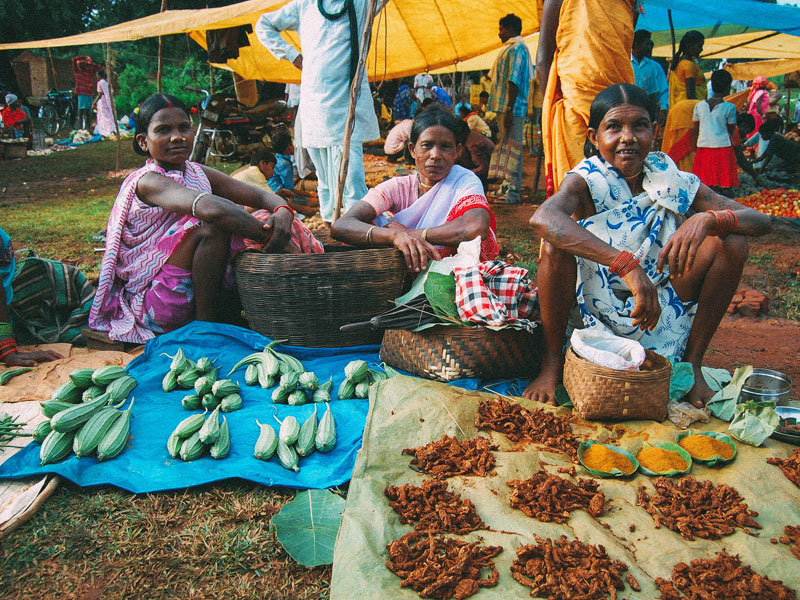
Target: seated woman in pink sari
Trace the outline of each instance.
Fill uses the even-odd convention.
[[[108,222],[106,248],[101,266],[97,292],[90,312],[89,327],[107,332],[111,339],[142,344],[159,333],[175,329],[194,319],[216,321],[223,279],[229,281],[231,260],[239,252],[246,249],[280,253],[324,252],[322,246],[294,216],[292,209],[277,195],[236,180],[210,167],[189,161],[194,135],[194,129],[185,106],[177,97],[155,93],[142,103],[133,142],[135,152],[148,157],[146,164],[126,178],[114,203]],[[251,215],[244,208],[257,209]]]
[[[473,173],[455,163],[467,133],[465,123],[443,108],[432,107],[416,114],[412,125],[409,148],[417,168],[417,173],[393,178],[376,186],[341,218],[333,224],[331,234],[337,240],[360,246],[394,246],[403,252],[409,269],[418,272],[424,269],[429,258],[438,259],[455,253],[459,243],[481,237],[481,260],[491,260],[497,256],[499,249],[495,232],[495,220],[484,193],[480,179]],[[393,216],[389,219],[384,215],[388,212]]]

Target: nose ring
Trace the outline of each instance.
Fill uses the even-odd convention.
[[[179,141],[183,141],[186,139],[183,137],[172,136],[170,139],[171,142]]]

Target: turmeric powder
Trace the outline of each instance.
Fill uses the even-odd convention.
[[[618,469],[627,475],[633,473],[634,469],[634,465],[625,456],[606,447],[600,444],[593,444],[584,450],[582,454],[583,463],[588,468],[599,471],[609,473],[614,469]]]
[[[643,467],[657,473],[665,473],[673,471],[683,471],[687,468],[687,464],[681,456],[677,452],[654,446],[646,446],[637,455],[637,459]]]
[[[694,458],[702,460],[707,460],[716,455],[726,460],[733,458],[733,448],[728,444],[722,441],[712,437],[703,435],[690,435],[681,439],[678,443],[685,450]]]

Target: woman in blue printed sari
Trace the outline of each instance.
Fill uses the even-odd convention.
[[[540,373],[524,392],[525,397],[553,403],[555,389],[561,379],[564,359],[563,349],[570,313],[577,300],[577,326],[604,329],[620,337],[638,340],[647,349],[692,363],[696,382],[687,399],[700,408],[713,394],[701,375],[702,359],[738,285],[748,253],[747,236],[760,236],[770,231],[769,217],[713,192],[693,174],[680,171],[666,154],[650,151],[653,133],[648,97],[642,89],[629,84],[616,84],[599,93],[591,105],[585,154],[586,158],[567,173],[558,192],[543,203],[530,220],[533,230],[544,240],[537,278],[544,335],[547,348]]]

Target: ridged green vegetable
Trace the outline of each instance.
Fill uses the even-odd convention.
[[[273,390],[271,398],[273,403],[278,404],[286,404],[288,399],[289,394],[291,393],[289,389],[283,386],[279,386]]]
[[[102,461],[112,459],[121,453],[127,444],[130,430],[130,424],[132,416],[132,407],[135,399],[131,397],[131,401],[126,410],[121,411],[121,415],[114,422],[97,447],[97,457],[98,461]]]
[[[107,386],[117,379],[127,375],[127,372],[125,368],[120,366],[109,365],[95,369],[92,375],[92,382],[96,385],[103,386]]]
[[[196,367],[200,372],[205,373],[211,370],[213,366],[212,361],[207,357],[202,357],[196,362]]]
[[[265,352],[269,353],[277,359],[279,364],[279,372],[283,374],[289,372],[294,372],[301,373],[306,370],[300,361],[291,355],[278,352],[274,350],[274,346],[287,340],[276,340],[265,348]]]
[[[201,401],[201,397],[196,394],[189,394],[184,396],[181,402],[183,408],[187,410],[196,410],[202,407]]]
[[[316,403],[324,403],[330,401],[330,394],[327,390],[320,388],[313,391],[312,397],[312,401]]]
[[[173,431],[170,435],[167,442],[167,448],[168,452],[172,458],[179,458],[180,449],[182,444],[182,439]]]
[[[77,403],[81,401],[82,389],[77,386],[71,381],[66,381],[55,388],[51,396],[51,400],[73,403]]]
[[[178,386],[185,389],[189,389],[193,387],[198,378],[202,376],[201,372],[194,367],[190,367],[185,370],[179,374],[177,378],[177,382]]]
[[[182,349],[183,348],[179,348],[174,356],[171,356],[167,354],[162,354],[172,359],[170,365],[170,369],[179,373],[189,367],[189,363]]]
[[[279,439],[278,442],[276,452],[280,463],[284,468],[298,472],[300,471],[298,464],[299,461],[297,453],[291,446]]]
[[[35,429],[32,435],[35,442],[42,444],[47,435],[52,431],[49,419],[38,424]]]
[[[55,430],[61,432],[73,431],[77,429],[91,418],[95,414],[108,404],[109,397],[108,393],[103,395],[89,402],[75,405],[54,415],[51,419],[51,427]]]
[[[122,415],[121,411],[114,408],[103,408],[89,419],[81,428],[76,435],[73,441],[73,451],[78,458],[90,455],[97,447],[100,442],[116,420]]]
[[[318,424],[315,442],[317,450],[324,453],[329,451],[336,445],[336,431],[334,419],[329,404],[326,404],[327,409],[325,413]]]
[[[73,370],[69,375],[69,378],[76,387],[83,388],[89,387],[93,384],[92,377],[95,369],[91,368],[81,368]]]
[[[219,422],[219,407],[217,407],[205,420],[198,432],[199,437],[201,442],[205,444],[213,444],[215,441],[219,432],[220,427]]]
[[[88,402],[100,396],[105,393],[106,390],[103,386],[92,385],[83,391],[81,398],[83,402]]]
[[[228,424],[226,418],[224,417],[220,426],[217,438],[213,445],[209,449],[210,455],[215,459],[223,459],[228,455],[230,448],[230,436]]]
[[[289,394],[287,398],[287,404],[294,406],[299,406],[308,403],[308,398],[305,391],[302,389],[296,389]]]
[[[72,445],[75,434],[73,431],[64,432],[52,431],[44,440],[40,449],[40,464],[43,465],[54,463],[64,459],[72,452]]]
[[[368,397],[369,393],[369,382],[365,380],[356,384],[355,389],[355,397],[363,399]]]
[[[274,418],[280,423],[280,426],[278,435],[279,439],[290,445],[295,442],[299,433],[300,426],[295,416],[289,415],[282,421],[275,416]]]
[[[367,378],[369,369],[368,364],[362,360],[356,360],[351,362],[345,367],[344,371],[346,378],[350,380],[354,383],[358,383]]]
[[[275,376],[270,374],[267,369],[263,364],[257,364],[256,367],[258,378],[258,382],[259,386],[263,389],[267,389],[272,387],[276,385],[276,381]]]
[[[183,441],[179,453],[180,459],[187,462],[200,458],[206,449],[205,444],[199,439],[199,432],[195,432]]]
[[[174,431],[180,438],[186,438],[199,430],[204,425],[206,412],[201,414],[195,414],[185,418],[177,425]]]
[[[43,415],[49,419],[62,411],[75,406],[75,404],[54,400],[42,402],[41,407]]]
[[[165,392],[170,392],[177,388],[177,380],[179,373],[176,371],[171,370],[167,372],[162,380],[162,390]]]
[[[331,376],[328,381],[321,384],[320,384],[318,389],[328,392],[328,395],[331,391],[333,386],[332,376]]]
[[[267,461],[273,456],[276,450],[278,442],[278,437],[273,427],[268,424],[261,424],[256,420],[260,430],[254,449],[254,455],[256,459]]]
[[[298,455],[302,457],[309,456],[315,449],[315,442],[317,430],[317,408],[315,404],[312,414],[305,420],[300,429],[295,445],[296,450]]]
[[[248,364],[246,369],[244,378],[247,385],[256,385],[258,382],[258,370],[256,364]]]
[[[240,392],[240,388],[239,384],[229,379],[221,379],[223,380],[218,380],[213,384],[211,392],[217,397],[222,398],[231,394],[238,393]]]
[[[341,399],[349,399],[355,397],[355,385],[349,378],[345,378],[340,385],[338,392],[338,397],[341,401]]]
[[[107,386],[106,390],[111,396],[111,401],[115,403],[120,401],[126,399],[137,385],[137,380],[130,376],[124,376],[115,380]]]
[[[298,385],[305,390],[312,391],[316,390],[319,386],[319,382],[317,376],[312,372],[305,372],[299,375],[298,381]]]
[[[215,382],[208,377],[204,375],[197,378],[194,382],[194,389],[197,394],[201,397],[212,392],[212,388]]]
[[[4,370],[0,375],[0,386],[4,385],[13,378],[26,372],[33,370],[33,367],[18,367]]]
[[[373,383],[375,382],[382,381],[388,378],[388,377],[384,372],[373,369],[369,369],[368,374],[368,378],[369,382]]]
[[[202,407],[208,410],[212,410],[216,409],[219,405],[221,400],[209,392],[202,397],[201,404]]]
[[[237,370],[243,366],[248,365],[256,365],[263,360],[263,352],[256,352],[248,355],[243,358],[238,362],[234,366],[228,373],[227,376],[228,377]]]
[[[298,383],[300,373],[293,371],[288,371],[280,377],[279,385],[291,389],[289,390],[294,390]]]
[[[221,412],[226,413],[232,412],[241,408],[243,404],[243,401],[241,395],[237,393],[227,395],[223,398],[220,404],[220,408]]]

